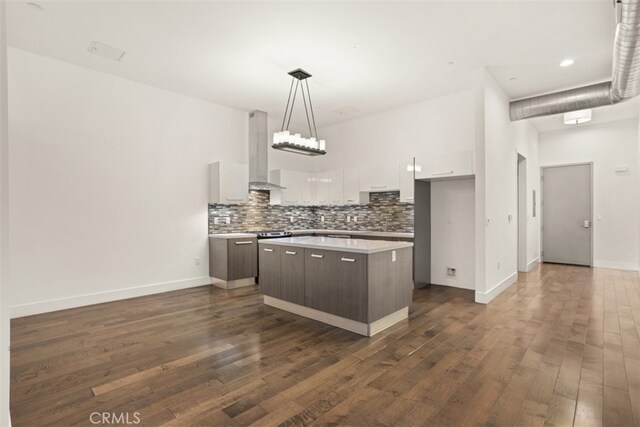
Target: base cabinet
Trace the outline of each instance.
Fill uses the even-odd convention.
[[[227,239],[210,236],[209,238],[210,248],[209,252],[210,270],[210,276],[225,281],[231,281],[249,278],[253,278],[258,275],[257,266],[257,239],[253,237]]]
[[[318,310],[334,314],[335,308],[335,288],[336,288],[334,271],[332,267],[336,262],[336,252],[332,251],[309,249],[304,249],[305,257],[304,287],[305,289],[305,306]]]
[[[282,279],[281,268],[281,254],[283,247],[276,245],[260,245],[259,252],[259,284],[262,293],[277,298],[281,298],[281,283]]]
[[[305,301],[305,268],[304,249],[296,247],[282,247],[280,263],[281,269],[280,296],[281,299],[297,304],[304,305]]]
[[[333,272],[334,278],[334,292],[335,298],[334,305],[331,309],[330,313],[346,318],[365,323],[367,322],[367,255],[352,253],[336,252],[336,260],[334,265],[330,267]]]

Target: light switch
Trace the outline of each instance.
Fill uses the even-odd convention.
[[[392,253],[392,262],[396,262],[397,258],[397,255],[395,250],[393,250]]]

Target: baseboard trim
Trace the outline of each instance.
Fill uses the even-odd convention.
[[[515,272],[489,290],[485,292],[480,292],[476,291],[475,296],[475,303],[487,304],[497,296],[511,285],[517,281],[518,277],[518,272]]]
[[[301,316],[347,330],[365,336],[371,336],[386,329],[408,317],[408,307],[405,307],[370,324],[359,322],[307,307],[265,295],[264,296],[264,304],[276,308]]]
[[[86,294],[63,298],[40,301],[24,304],[15,305],[10,307],[10,317],[15,318],[86,306],[143,296],[170,291],[183,289],[210,284],[210,277],[196,277],[182,280],[158,283],[127,288]]]
[[[225,290],[229,290],[243,287],[255,285],[256,283],[255,277],[234,280],[228,281],[212,277],[211,276],[211,284],[215,286]]]
[[[594,261],[593,267],[600,268],[614,269],[621,270],[636,271],[640,271],[640,266],[636,264],[632,263],[623,262],[609,261]]]
[[[531,271],[534,268],[540,263],[540,259],[541,258],[537,257],[536,258],[528,263],[526,269],[527,272]]]

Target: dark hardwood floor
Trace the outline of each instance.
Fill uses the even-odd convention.
[[[202,287],[18,319],[12,322],[11,412],[14,426],[65,425],[90,425],[91,412],[128,413],[132,423],[137,411],[142,425],[307,425],[399,426],[422,425],[492,425],[623,426],[640,425],[640,278],[638,273],[545,264],[529,273],[487,306],[473,303],[473,292],[437,286],[415,291],[409,319],[370,339],[265,306],[255,287],[226,292],[213,287]]]

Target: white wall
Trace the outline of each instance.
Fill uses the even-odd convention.
[[[469,90],[432,99],[410,106],[347,121],[319,129],[319,136],[327,141],[327,153],[317,164],[317,170],[329,170],[354,167],[367,164],[385,163],[390,164],[411,163],[412,157],[423,158],[433,155],[462,151],[473,150],[475,138],[474,131],[475,122],[474,91]]]
[[[485,213],[478,209],[479,222],[485,225],[485,281],[484,286],[479,285],[476,290],[476,302],[488,302],[517,279],[517,243],[518,239],[517,204],[517,158],[518,152],[527,158],[527,179],[528,195],[535,189],[539,194],[538,134],[535,128],[527,121],[510,122],[508,109],[509,99],[490,74],[486,73],[484,80],[484,149]],[[531,216],[531,197],[528,197],[527,205],[528,219],[528,261],[533,264],[539,255],[539,218]]]
[[[475,187],[473,179],[437,181],[431,182],[431,280],[433,284],[444,285],[475,290]],[[455,280],[447,276],[447,267],[457,268]]]
[[[111,76],[16,49],[9,48],[10,190],[10,299],[13,316],[17,316],[206,283],[208,279],[207,246],[207,163],[217,160],[247,161],[247,117],[246,113]],[[200,265],[195,264],[195,257],[200,257]]]
[[[8,351],[10,338],[9,319],[7,260],[8,254],[8,184],[8,115],[7,92],[7,59],[5,2],[0,2],[0,425],[10,424],[9,413],[9,398],[10,376],[9,372],[10,356]]]
[[[541,133],[540,138],[540,162],[542,166],[570,163],[593,162],[593,201],[594,209],[593,236],[594,266],[601,267],[628,269],[637,269],[639,256],[638,241],[638,162],[638,122],[633,119],[594,125],[578,126],[557,131]],[[618,174],[614,170],[616,166],[628,166],[628,172]]]

